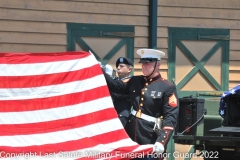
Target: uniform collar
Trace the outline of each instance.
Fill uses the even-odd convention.
[[[162,77],[161,76],[159,73],[159,75],[153,78],[148,78],[144,77],[147,82],[151,82],[156,80]]]
[[[122,80],[127,79],[131,77],[131,75],[123,78],[120,79]]]

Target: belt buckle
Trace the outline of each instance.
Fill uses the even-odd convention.
[[[138,110],[135,116],[139,118],[141,118],[142,113],[141,110]]]

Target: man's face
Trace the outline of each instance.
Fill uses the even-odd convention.
[[[145,62],[147,63],[142,63],[142,69],[143,75],[148,76],[152,73],[154,69],[155,63],[158,63],[156,62]],[[158,65],[155,67],[157,68],[160,66]]]
[[[131,72],[131,70],[128,66],[128,65],[120,63],[119,64],[117,68],[117,71],[119,78],[123,78],[129,76]]]

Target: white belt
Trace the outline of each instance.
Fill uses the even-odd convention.
[[[133,115],[139,118],[152,122],[156,122],[156,118],[145,114],[141,113],[141,111],[139,112],[138,110],[138,112],[133,109],[131,113]]]

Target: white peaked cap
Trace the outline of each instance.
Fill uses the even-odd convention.
[[[137,52],[138,55],[141,56],[141,59],[144,58],[142,59],[147,58],[160,60],[162,59],[160,58],[165,56],[165,53],[161,51],[153,49],[138,49]],[[141,60],[140,61],[141,63]]]

